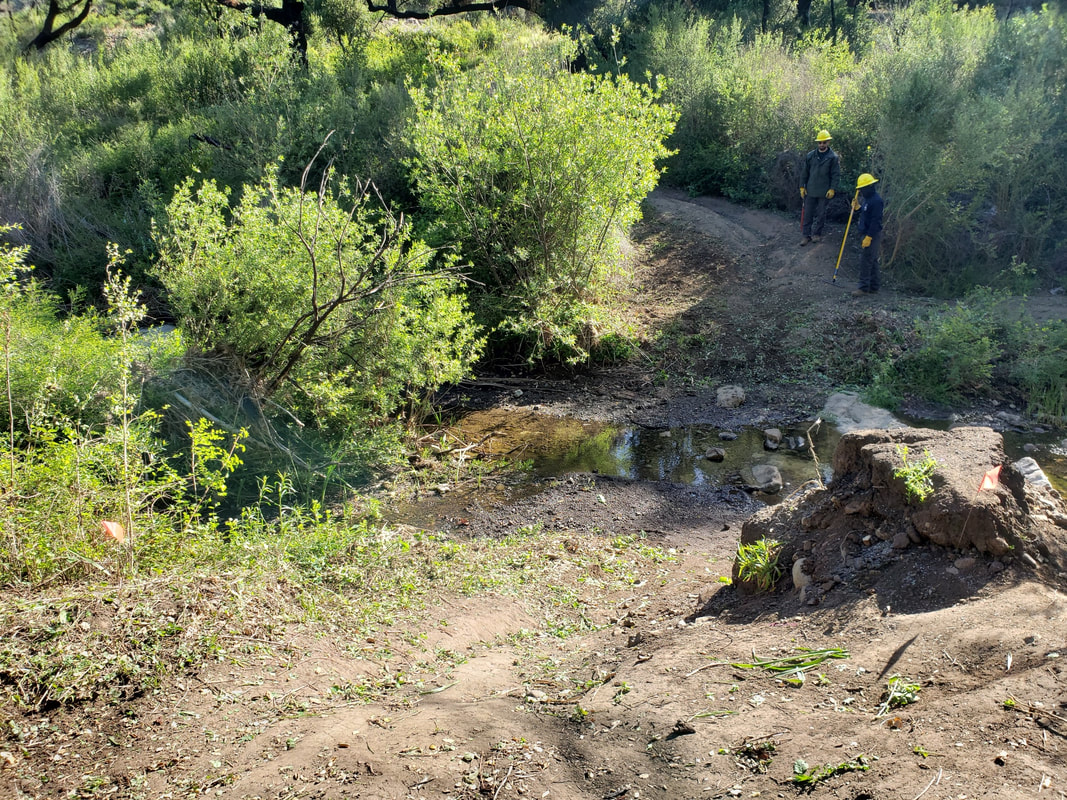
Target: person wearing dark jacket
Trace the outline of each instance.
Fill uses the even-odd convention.
[[[853,292],[853,296],[861,296],[878,292],[880,287],[879,251],[882,238],[884,202],[874,186],[878,181],[872,174],[866,173],[860,175],[857,181],[857,196],[853,201],[852,210],[860,212],[857,227],[858,232],[862,235],[860,270],[858,288]]]
[[[829,143],[832,138],[827,130],[820,130],[816,137],[817,147],[806,155],[802,164],[800,180],[800,194],[803,202],[802,246],[812,241],[820,241],[823,231],[828,200],[832,199],[837,188],[840,175],[840,161],[838,155],[830,148]]]

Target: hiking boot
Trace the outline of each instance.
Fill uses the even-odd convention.
[[[856,289],[850,294],[854,297],[858,297],[865,296],[872,293],[868,291],[863,289]]]
[[[811,240],[816,243],[820,242],[822,239],[822,235],[818,234],[811,236]]]
[[[812,241],[811,237],[805,236],[804,236],[800,242],[800,246],[804,246]]]

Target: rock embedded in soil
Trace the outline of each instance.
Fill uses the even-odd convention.
[[[718,405],[723,408],[737,408],[745,402],[746,396],[744,389],[742,387],[734,385],[727,385],[718,388],[716,395]]]

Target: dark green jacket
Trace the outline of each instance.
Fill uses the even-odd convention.
[[[824,196],[829,189],[837,191],[840,174],[839,156],[829,147],[825,153],[821,153],[816,149],[809,152],[805,157],[801,171],[800,186],[804,187],[809,195],[816,197]]]

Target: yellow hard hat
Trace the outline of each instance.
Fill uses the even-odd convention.
[[[856,188],[859,189],[877,182],[879,180],[869,173],[863,173],[858,178]]]
[[[818,142],[828,141],[833,139],[828,131],[824,129],[819,131],[815,139]]]

